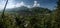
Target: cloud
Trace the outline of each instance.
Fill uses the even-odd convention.
[[[16,3],[16,4],[12,1],[14,0],[9,0],[6,8],[13,8],[17,7],[26,6],[23,1],[19,3]],[[0,9],[3,9],[6,2],[7,1],[3,0],[4,1],[0,2]]]
[[[5,2],[4,0],[0,0],[0,10],[3,9]]]
[[[6,8],[14,8],[15,7],[14,0],[9,0]],[[6,1],[7,0],[0,0],[0,10],[4,8]]]
[[[30,7],[32,6],[28,5],[25,7],[32,8]]]
[[[28,7],[22,0],[20,3],[18,2],[14,4],[15,3],[11,0],[9,1],[12,1],[8,3],[7,8],[12,8],[19,7],[23,6]]]
[[[15,6],[17,7],[26,6],[23,1],[21,3],[17,3]]]
[[[40,7],[40,4],[36,1],[34,1],[33,7]]]
[[[18,1],[15,5],[14,0],[9,0],[6,8],[12,8],[24,6],[29,8],[36,7],[40,7],[40,4],[36,2],[38,1],[34,1],[34,2],[33,6],[29,5],[27,5],[22,1],[19,3]],[[6,2],[6,0],[0,0],[1,1],[0,4],[0,9],[3,9]]]
[[[12,8],[16,5],[14,5],[14,0],[9,0],[6,8]],[[0,0],[0,10],[4,8],[6,1],[7,0]]]

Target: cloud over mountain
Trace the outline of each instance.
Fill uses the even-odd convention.
[[[40,4],[36,1],[34,1],[34,4],[32,6],[30,5],[25,4],[22,0],[20,3],[16,3],[15,5],[14,0],[9,0],[6,8],[12,8],[24,6],[29,8],[34,7],[40,7]],[[0,4],[0,9],[3,9],[6,2],[6,0],[0,0],[1,1]]]
[[[40,4],[36,1],[34,1],[33,7],[40,7]]]

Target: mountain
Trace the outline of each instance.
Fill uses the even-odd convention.
[[[11,12],[16,12],[28,9],[27,7],[21,6],[23,7],[19,7],[10,9],[6,9],[6,11]]]
[[[31,8],[32,11],[36,13],[51,13],[51,10],[47,8],[37,7],[33,7],[35,8]]]
[[[51,10],[50,10],[46,8],[38,7],[28,8],[23,6],[21,7],[10,9],[5,10],[8,12],[15,12],[20,14],[21,15],[32,15],[40,13],[38,14],[44,14],[51,13]]]

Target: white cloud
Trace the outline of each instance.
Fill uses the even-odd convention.
[[[12,4],[15,3],[13,1],[15,0],[9,0],[6,8],[12,8],[16,5]],[[4,8],[6,1],[7,0],[0,0],[1,1],[0,4],[0,10]]]
[[[13,0],[9,0],[6,8],[12,8],[17,7],[26,6],[23,1],[20,3],[14,4]],[[0,4],[0,9],[3,9],[6,2],[6,1],[3,0]]]
[[[17,3],[15,6],[17,7],[26,6],[23,1],[21,3]]]
[[[9,0],[6,8],[14,8],[15,4],[14,6],[14,0]]]
[[[20,3],[16,3],[15,5],[14,0],[9,0],[6,8],[12,8],[24,6],[29,8],[36,7],[40,7],[40,5],[41,4],[37,3],[37,1],[34,1],[34,2],[33,6],[29,5],[26,5],[22,0]],[[0,2],[0,9],[3,9],[6,2],[6,0],[2,0],[2,2]]]
[[[31,5],[27,5],[22,1],[21,3],[17,3],[15,6],[15,7],[19,7],[24,6],[30,8],[31,8]]]
[[[40,7],[40,4],[36,1],[34,1],[33,7]]]
[[[3,9],[5,2],[4,0],[0,0],[0,10]]]
[[[0,5],[0,9],[1,9],[5,6],[2,5]]]
[[[26,6],[29,8],[31,8],[31,6],[29,5]]]

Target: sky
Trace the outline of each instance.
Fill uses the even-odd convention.
[[[29,8],[36,7],[40,7],[47,8],[51,10],[53,10],[55,8],[57,0],[8,0],[8,3],[6,8],[14,8],[18,7],[25,6]],[[3,9],[6,2],[6,0],[0,0],[0,10]]]

